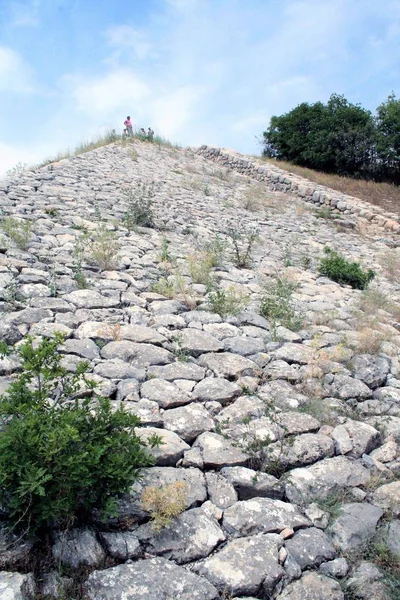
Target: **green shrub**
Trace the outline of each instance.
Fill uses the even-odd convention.
[[[36,345],[29,336],[16,350],[21,360],[21,371],[0,400],[0,417],[3,425],[0,434],[0,505],[14,525],[36,533],[48,526],[71,526],[76,521],[87,520],[93,509],[98,509],[103,514],[115,514],[118,493],[126,492],[138,476],[140,468],[154,464],[145,444],[134,432],[140,419],[121,408],[113,413],[109,399],[98,396],[79,398],[78,392],[84,382],[89,392],[95,385],[85,378],[86,365],[82,362],[75,373],[68,373],[61,365],[61,354],[57,351],[64,338],[58,333],[53,340],[45,339]],[[151,438],[147,443],[152,447],[159,444],[159,438]],[[3,344],[0,353],[8,351]]]
[[[213,312],[218,313],[222,318],[230,315],[234,316],[241,312],[247,305],[249,301],[248,296],[232,287],[227,289],[216,287],[209,292],[208,297],[208,302]]]
[[[116,256],[120,246],[118,241],[116,232],[107,228],[106,224],[100,222],[95,229],[84,234],[79,242],[88,253],[89,260],[100,268],[100,270],[107,270],[115,267],[116,261]]]
[[[155,194],[153,184],[146,185],[144,182],[138,181],[135,186],[126,192],[127,205],[127,209],[122,219],[124,224],[130,232],[138,226],[154,228],[155,226],[152,207],[153,203],[153,198]]]
[[[19,249],[23,250],[27,250],[31,237],[33,230],[33,223],[28,220],[19,220],[15,218],[11,217],[7,217],[2,221],[0,225],[3,230],[7,235],[15,244]]]
[[[332,280],[342,284],[349,284],[352,288],[364,290],[370,282],[375,276],[375,272],[372,270],[364,271],[358,262],[353,262],[349,261],[343,256],[326,246],[325,249],[326,257],[322,258],[319,268],[319,272]]]
[[[291,282],[285,278],[279,278],[273,283],[265,287],[265,290],[260,302],[260,314],[269,320],[273,337],[276,337],[276,326],[281,325],[293,331],[300,329],[302,325],[302,320],[301,316],[295,309],[292,298],[294,291],[298,288],[297,284]]]

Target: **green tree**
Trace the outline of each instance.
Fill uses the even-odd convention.
[[[296,164],[328,172],[333,172],[349,176],[369,176],[373,171],[375,159],[376,132],[374,120],[370,112],[357,105],[351,104],[342,96],[333,93],[327,104],[319,102],[313,104],[303,103],[284,115],[272,117],[269,128],[263,134],[264,155],[290,161]]]
[[[155,464],[145,444],[133,429],[139,425],[139,419],[121,408],[113,412],[109,399],[89,394],[95,385],[84,376],[88,365],[81,363],[75,373],[68,373],[62,366],[58,348],[64,339],[58,334],[54,340],[45,339],[37,344],[29,337],[16,350],[21,360],[21,371],[0,400],[0,505],[10,522],[16,526],[37,532],[50,525],[69,526],[75,522],[89,519],[93,509],[98,509],[104,514],[115,512],[118,495],[128,490],[139,474],[140,468]],[[147,442],[151,447],[160,443],[160,439],[156,436]],[[0,354],[7,352],[3,344]]]
[[[396,181],[398,184],[400,180],[400,100],[396,99],[395,93],[391,93],[385,102],[378,106],[377,111],[376,123],[377,129],[377,151],[384,177]]]

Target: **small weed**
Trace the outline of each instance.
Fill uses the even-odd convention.
[[[293,331],[300,329],[302,325],[302,320],[301,316],[295,309],[292,297],[298,286],[294,283],[283,277],[277,279],[275,282],[265,287],[265,291],[261,299],[260,306],[260,314],[269,320],[271,327],[271,332],[274,339],[276,339],[276,329],[279,324]]]
[[[163,277],[151,286],[152,291],[166,297],[170,299],[174,298],[176,294],[176,287],[174,281],[170,279]]]
[[[73,250],[73,263],[72,267],[73,277],[79,289],[86,289],[88,286],[88,282],[84,273],[83,268],[84,252],[84,248],[81,240],[78,240]]]
[[[181,514],[185,510],[188,491],[188,487],[185,482],[179,481],[178,482],[169,484],[162,487],[150,486],[146,487],[142,494],[141,502],[144,510],[148,512],[152,521],[152,527],[155,532],[159,532],[164,528],[169,526],[175,518]]]
[[[88,252],[90,260],[100,268],[100,270],[107,270],[114,267],[116,263],[116,255],[120,247],[116,232],[108,229],[104,223],[100,223],[96,229],[82,236],[81,241],[82,245]]]
[[[249,297],[244,293],[232,287],[225,289],[218,287],[214,287],[208,294],[208,302],[213,312],[219,314],[222,318],[230,315],[234,316],[241,312],[247,305],[249,301]]]
[[[251,255],[254,244],[258,241],[259,237],[258,230],[253,228],[242,233],[237,230],[242,228],[238,226],[238,229],[232,228],[232,227],[228,229],[227,234],[233,244],[234,255],[233,259],[235,264],[238,268],[249,268],[251,261]]]
[[[166,236],[164,234],[162,241],[161,252],[160,257],[160,261],[163,262],[171,263],[173,260],[173,258],[169,252],[169,242]]]
[[[199,251],[206,253],[211,267],[218,267],[222,264],[227,247],[227,243],[222,239],[220,235],[216,234],[212,239],[202,244]]]
[[[391,280],[398,281],[400,280],[400,253],[398,248],[388,250],[382,255],[381,260],[381,264],[385,273]]]
[[[209,185],[207,184],[203,187],[203,191],[205,196],[209,196],[211,195],[211,191]]]
[[[180,362],[188,362],[188,361],[190,357],[190,352],[182,347],[182,339],[180,335],[177,335],[172,338],[172,342],[171,351]]]
[[[336,219],[341,219],[340,215],[337,214],[332,212],[332,210],[326,207],[321,208],[314,211],[314,215],[318,218],[331,220]]]
[[[289,245],[285,245],[283,253],[283,263],[285,268],[289,267],[293,265],[293,260],[292,253],[291,249]]]
[[[59,212],[57,208],[51,207],[46,209],[45,210],[44,212],[49,216],[53,218],[57,216],[58,216]]]
[[[129,231],[133,231],[138,226],[150,228],[154,228],[155,226],[152,207],[153,205],[153,199],[155,195],[153,183],[147,185],[143,181],[138,181],[133,187],[126,192],[127,209],[122,219],[123,223]]]
[[[359,263],[349,261],[343,256],[326,246],[324,250],[327,257],[322,258],[319,268],[319,272],[323,275],[340,284],[347,284],[356,289],[364,290],[375,276],[375,272],[373,270],[363,271]]]
[[[30,240],[33,232],[33,225],[31,221],[27,220],[20,220],[13,217],[7,217],[1,221],[0,226],[6,234],[15,244],[19,249],[24,250],[28,249]]]
[[[187,257],[189,272],[191,279],[194,284],[201,284],[205,285],[209,288],[212,284],[212,277],[211,272],[213,265],[214,261],[214,257],[212,254],[205,252],[197,252],[199,253],[192,254]]]
[[[20,162],[15,165],[15,166],[8,170],[6,172],[5,177],[6,175],[6,180],[11,181],[15,181],[19,179],[27,168],[27,164],[25,163]]]
[[[307,255],[303,255],[301,258],[301,267],[305,270],[309,270],[311,266],[312,262],[311,258]]]

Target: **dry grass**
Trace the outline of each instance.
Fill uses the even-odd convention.
[[[380,263],[383,268],[385,275],[390,279],[394,281],[400,281],[400,251],[397,247],[392,249],[389,249],[382,254],[380,258]]]
[[[273,159],[262,159],[284,170],[306,178],[311,181],[366,201],[381,207],[385,210],[393,212],[399,211],[400,203],[400,187],[393,184],[385,183],[378,183],[371,181],[353,179],[333,174],[329,174],[298,166],[286,161],[280,161]]]
[[[186,483],[182,481],[175,482],[161,487],[153,486],[149,486],[144,489],[141,500],[143,508],[149,513],[152,520],[152,529],[157,532],[164,528],[169,526],[175,518],[185,510],[188,491],[188,487]]]

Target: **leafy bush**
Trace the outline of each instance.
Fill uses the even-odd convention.
[[[234,316],[241,312],[247,305],[249,301],[248,296],[232,287],[225,290],[219,287],[216,287],[210,291],[208,295],[208,302],[213,312],[218,314],[223,317],[230,315]]]
[[[358,262],[353,262],[349,261],[343,256],[328,247],[324,249],[326,257],[322,259],[319,268],[319,272],[332,280],[342,284],[347,284],[356,289],[364,290],[375,276],[375,272],[372,270],[364,271]]]
[[[128,207],[122,219],[124,224],[130,232],[138,226],[153,228],[155,226],[152,208],[153,198],[155,194],[153,184],[147,185],[139,180],[133,189],[128,190],[126,194]]]
[[[0,416],[2,423],[0,434],[0,504],[13,524],[36,532],[50,525],[68,526],[81,519],[87,519],[94,507],[104,514],[116,512],[116,495],[126,491],[137,478],[142,467],[154,464],[145,444],[134,432],[140,419],[121,408],[113,413],[109,399],[97,396],[80,398],[79,393],[84,383],[89,391],[95,386],[85,378],[86,365],[82,362],[75,373],[68,373],[61,365],[61,354],[57,351],[64,338],[58,333],[53,340],[44,339],[37,346],[29,336],[16,350],[21,360],[21,371],[0,400]],[[159,438],[151,438],[147,443],[152,447],[159,443]],[[8,352],[3,343],[1,353]]]
[[[2,221],[0,226],[7,235],[15,244],[19,249],[23,250],[27,250],[31,237],[33,229],[33,225],[31,221],[27,220],[19,220],[15,218],[11,217],[7,217]]]
[[[260,304],[260,314],[269,320],[273,337],[276,337],[276,326],[281,325],[293,331],[300,329],[302,325],[302,320],[301,316],[295,309],[292,297],[294,292],[297,288],[297,284],[291,282],[285,278],[279,278],[273,283],[266,286]]]
[[[150,486],[144,489],[142,496],[142,507],[149,513],[152,520],[152,529],[157,532],[163,528],[169,526],[174,518],[175,518],[185,510],[188,491],[188,487],[186,483],[182,481],[169,484],[162,487]]]

